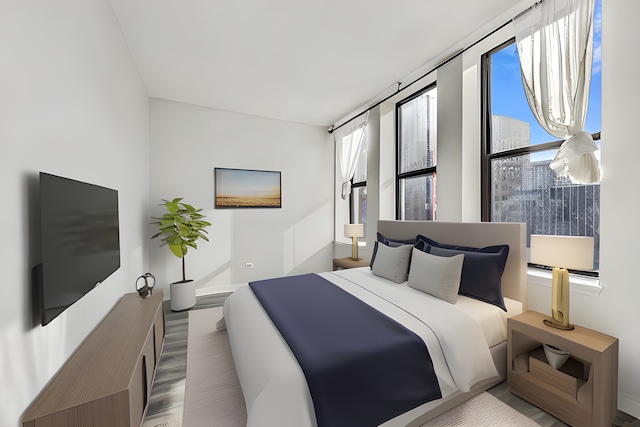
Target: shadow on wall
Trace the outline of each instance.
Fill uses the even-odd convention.
[[[231,269],[231,261],[228,261],[214,270],[208,273],[200,279],[197,279],[197,288],[202,288],[206,287],[211,286],[210,282],[212,282],[221,274]]]
[[[332,241],[330,226],[326,218],[332,218],[332,207],[328,201],[318,203],[309,209],[296,220],[294,224],[284,231],[283,247],[282,270],[284,274],[294,271],[300,271],[300,266],[306,265],[306,272],[313,271],[321,271],[330,266],[332,257],[330,251],[323,255],[319,255]]]
[[[255,280],[269,279],[275,277],[332,270],[333,246],[328,218],[331,218],[331,205],[327,201],[318,203],[307,210],[289,226],[281,232],[278,229],[284,219],[282,214],[271,216],[259,224],[254,221],[249,223],[251,227],[256,227],[256,231],[270,224],[268,232],[259,239],[252,238],[249,243],[245,237],[249,231],[241,227],[238,238],[234,234],[240,223],[245,224],[248,214],[228,211],[220,212],[214,220],[218,228],[226,230],[215,239],[219,242],[224,242],[228,239],[228,249],[218,244],[217,251],[227,257],[224,263],[207,272],[197,280],[197,288],[206,291],[229,285],[239,285]],[[251,270],[245,270],[239,256],[248,256],[250,260],[255,262],[258,268]],[[251,246],[237,247],[242,244]]]
[[[293,275],[327,271],[332,271],[333,246],[333,242],[330,242],[304,261],[287,272],[285,272],[285,275]]]
[[[283,275],[293,275],[331,271],[332,267],[333,249],[333,241],[319,250],[300,264],[296,266],[289,271],[283,273]],[[196,281],[198,282],[197,289],[216,287],[215,278],[231,269],[232,262],[228,262],[215,269]],[[270,276],[255,280],[270,279]]]

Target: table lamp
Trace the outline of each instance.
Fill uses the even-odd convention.
[[[593,237],[539,235],[531,235],[530,248],[530,263],[552,267],[552,318],[543,320],[546,325],[570,331],[575,328],[569,321],[569,274],[567,269],[589,270],[593,269],[594,249],[594,241]]]
[[[352,255],[351,259],[355,261],[362,259],[358,257],[358,244],[357,237],[364,237],[364,228],[363,224],[344,224],[344,237],[352,237]]]

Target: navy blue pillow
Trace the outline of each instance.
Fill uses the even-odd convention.
[[[417,241],[417,236],[416,238],[404,240],[392,239],[387,238],[378,232],[377,235],[377,241],[381,242],[388,246],[392,247],[396,247],[409,244],[414,245]]]
[[[417,241],[417,237],[412,239],[403,240],[393,239],[389,239],[383,236],[381,233],[377,232],[377,242],[375,242],[371,259],[370,264],[370,268],[372,268],[377,253],[378,241],[390,247],[397,247],[409,244],[414,245]]]
[[[453,256],[461,253],[465,255],[462,270],[459,294],[474,298],[497,306],[506,311],[503,298],[501,278],[505,267],[509,251],[509,245],[500,245],[478,248],[441,244],[420,234],[417,238],[416,248],[434,255],[443,256]]]

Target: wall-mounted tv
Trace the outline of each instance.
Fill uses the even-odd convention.
[[[43,327],[113,273],[120,267],[119,219],[118,212],[118,191],[111,189],[41,172],[40,177],[41,245],[42,263],[39,267],[38,282],[40,302],[42,312],[41,320]]]

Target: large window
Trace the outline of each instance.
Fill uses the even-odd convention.
[[[487,53],[484,57],[484,95],[483,194],[483,221],[526,222],[528,235],[539,234],[578,236],[593,236],[595,241],[595,255],[594,266],[597,271],[599,263],[600,184],[584,185],[572,183],[569,179],[558,177],[549,165],[562,141],[557,141],[538,124],[530,110],[524,94],[515,42],[511,41]],[[600,29],[600,1],[597,1],[594,30],[594,51],[590,98],[585,130],[593,134],[596,144],[600,145],[600,96],[601,92]]]
[[[436,182],[437,122],[436,118],[437,108],[437,90],[435,86],[431,86],[413,95],[397,104],[397,190],[396,217],[401,220],[435,220],[436,204]]]

